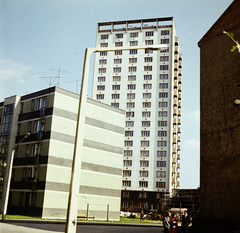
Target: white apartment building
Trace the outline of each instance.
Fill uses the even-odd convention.
[[[161,18],[98,23],[97,30],[96,47],[109,47],[124,48],[124,50],[120,50],[96,53],[95,58],[92,98],[111,105],[126,111],[122,185],[122,201],[121,205],[122,209],[134,209],[138,210],[143,208],[162,209],[161,200],[166,197],[164,194],[171,194],[174,190],[179,188],[180,151],[181,99],[181,65],[182,57],[178,40],[176,36],[176,29],[173,17]],[[166,44],[168,49],[156,51],[149,48],[145,49],[135,49],[138,47],[159,45],[160,44]],[[125,50],[126,46],[130,50]]]

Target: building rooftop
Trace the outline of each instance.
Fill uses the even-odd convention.
[[[223,33],[223,31],[229,31],[234,28],[240,25],[240,19],[239,15],[240,9],[240,0],[234,0],[231,4],[219,18],[207,32],[198,43],[199,48],[205,41],[209,40],[214,37]]]

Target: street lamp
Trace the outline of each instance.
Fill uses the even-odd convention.
[[[85,116],[86,110],[87,92],[88,86],[89,70],[90,58],[91,54],[96,52],[124,50],[143,49],[159,50],[163,50],[167,48],[167,45],[163,44],[159,45],[142,46],[120,47],[114,47],[110,48],[106,47],[96,48],[86,48],[85,53],[83,69],[81,89],[79,99],[79,103],[77,120],[74,147],[73,156],[71,176],[69,191],[68,205],[67,210],[66,222],[65,229],[65,233],[76,233],[77,219],[78,203],[78,199],[80,182],[81,164],[82,150],[83,146],[84,126]]]
[[[5,194],[3,195],[3,199],[2,216],[2,221],[5,221],[7,210],[9,196],[10,186],[12,174],[12,169],[14,154],[15,150],[24,139],[30,136],[30,132],[29,132],[13,147],[11,155],[9,162],[7,165],[5,174],[6,184]]]

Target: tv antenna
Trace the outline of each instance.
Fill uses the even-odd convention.
[[[44,78],[48,83],[50,88],[53,84],[54,85],[54,81],[57,80],[57,83],[55,85],[58,86],[59,86],[59,81],[61,72],[72,73],[72,72],[60,70],[61,69],[56,70],[58,69],[49,69],[52,70],[59,72],[57,74],[57,76],[41,77],[38,78]]]
[[[78,90],[78,86],[80,86],[81,89],[81,84],[79,85],[78,82],[81,82],[81,79],[76,79],[78,80],[73,80],[68,82],[64,82],[67,83],[76,82],[76,93],[79,94]]]

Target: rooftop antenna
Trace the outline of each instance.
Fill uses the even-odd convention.
[[[50,69],[50,71],[53,70],[58,72],[56,77],[57,79],[57,86],[59,86],[59,81],[61,72],[69,73],[73,73],[69,71],[65,71],[60,69]]]
[[[59,77],[55,76],[53,77],[37,77],[40,78],[44,78],[48,83],[50,88],[52,86],[54,81]]]
[[[81,80],[79,79],[77,80],[73,80],[68,82],[64,82],[67,83],[76,82],[76,93],[79,94],[78,90],[78,86],[80,86],[81,89],[81,85],[82,84],[78,85],[79,80],[81,83]]]

